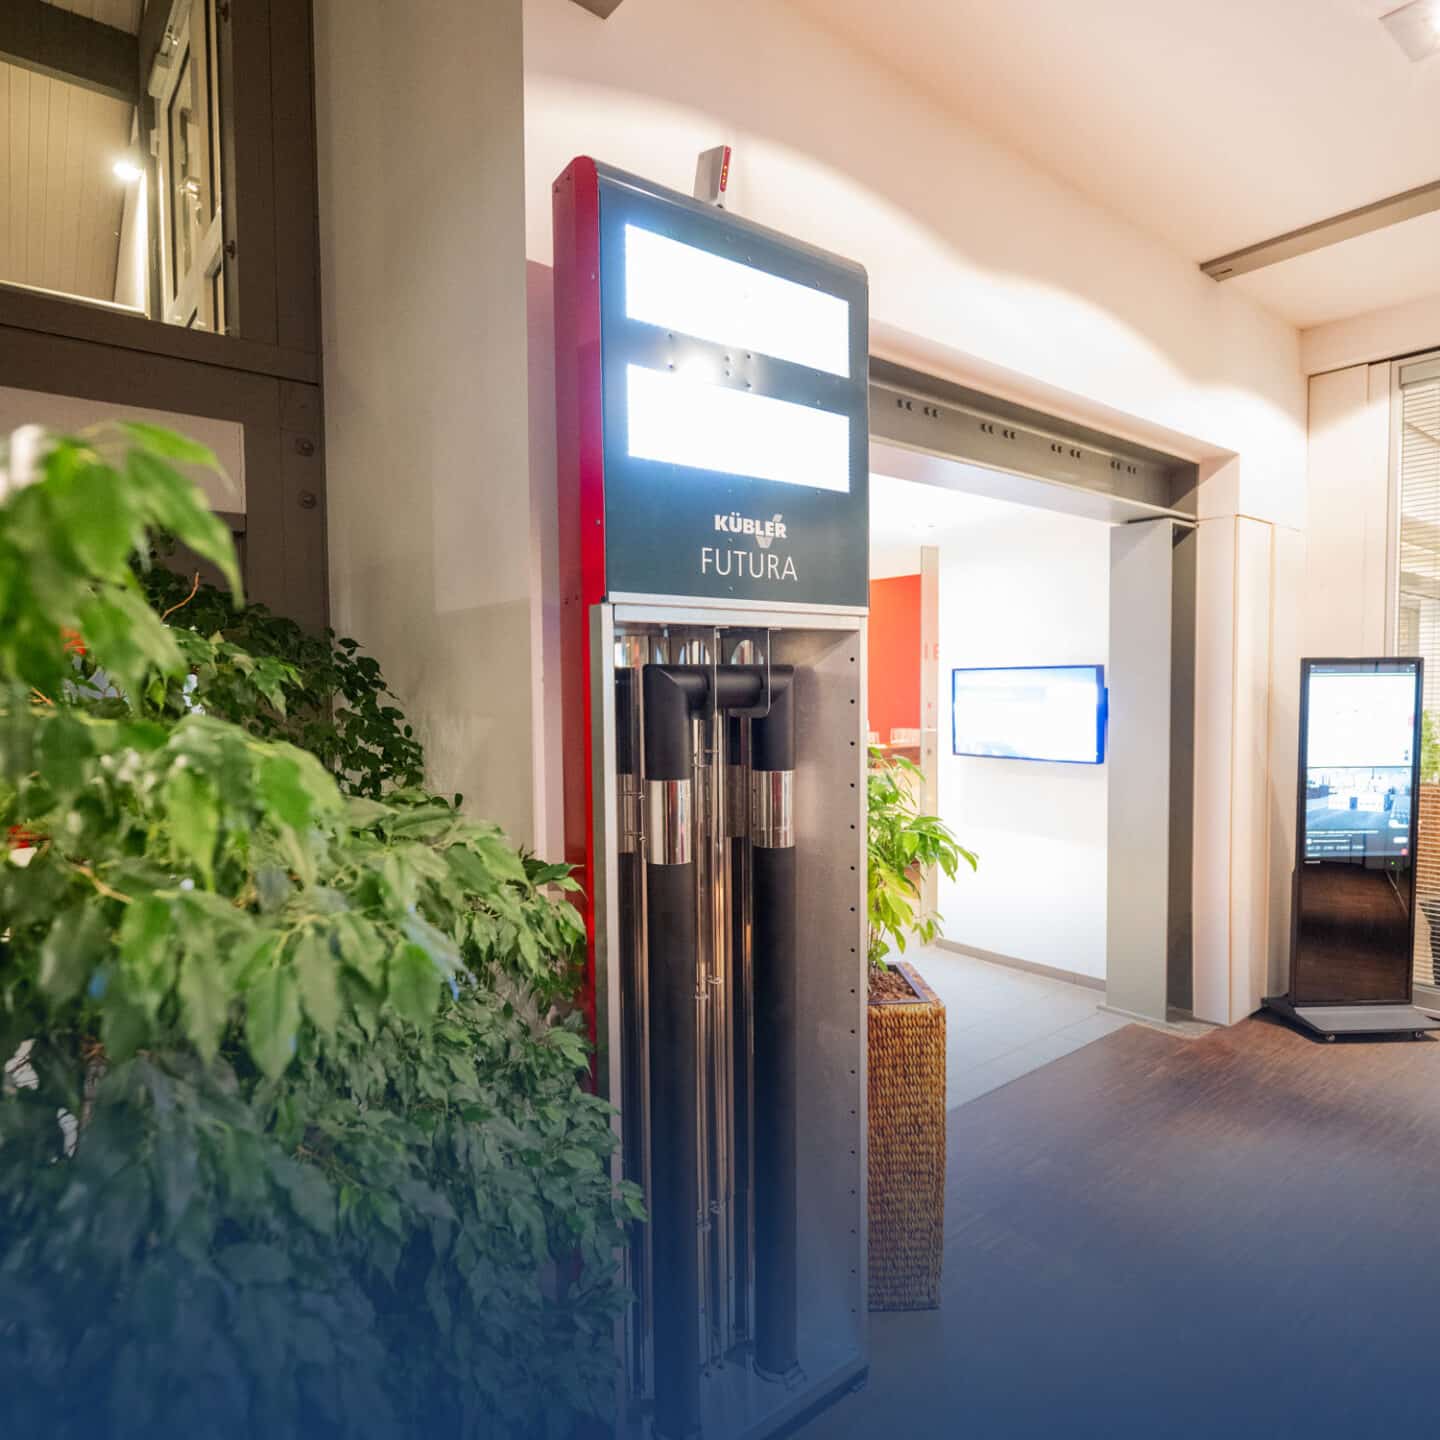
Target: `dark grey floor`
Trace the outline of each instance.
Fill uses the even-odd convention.
[[[1318,1044],[1262,1018],[1193,1042],[1130,1026],[951,1112],[944,1304],[939,1312],[872,1316],[872,1381],[804,1429],[805,1440],[835,1437],[1070,1437],[1431,1436],[1440,1425],[1440,1041]]]

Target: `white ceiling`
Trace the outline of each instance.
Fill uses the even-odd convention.
[[[937,485],[872,472],[870,476],[870,573],[873,578],[918,572],[920,546],[939,546],[963,531],[980,526],[994,527],[1010,522],[1032,528],[1054,525],[1088,526],[1106,522],[1080,518],[1031,505],[996,499]]]
[[[1440,177],[1440,57],[1413,64],[1379,22],[1400,0],[993,0],[790,0],[798,7],[901,72],[974,125],[1197,263]],[[1302,327],[1440,291],[1440,247],[1432,220],[1420,220],[1228,283]]]

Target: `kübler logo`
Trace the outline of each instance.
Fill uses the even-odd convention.
[[[737,512],[714,515],[714,529],[718,532],[753,536],[761,549],[767,549],[774,538],[785,539],[787,532],[782,516],[778,513],[769,520],[761,520],[742,516]]]

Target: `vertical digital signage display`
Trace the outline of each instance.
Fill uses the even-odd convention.
[[[1416,745],[1417,677],[1412,671],[1392,673],[1316,668],[1309,674],[1305,780],[1305,860],[1335,859],[1360,864],[1409,856],[1414,758]]]
[[[864,607],[868,601],[868,286],[862,267],[716,209],[597,164],[600,367],[603,390],[603,534],[606,592]]]
[[[1410,1000],[1414,896],[1414,857],[1420,735],[1422,663],[1418,659],[1303,661],[1297,882],[1291,993],[1295,1003],[1398,1003]]]

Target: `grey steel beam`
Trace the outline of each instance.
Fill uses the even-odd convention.
[[[1130,442],[873,357],[870,362],[869,406],[872,441],[982,466],[1136,504],[1153,512],[1170,511],[1193,516],[1197,474],[1194,466]]]
[[[135,105],[139,95],[139,53],[137,36],[117,27],[109,26],[38,0],[5,0],[0,6],[0,60]]]
[[[1223,281],[1440,210],[1440,181],[1435,181],[1257,243],[1201,264],[1201,270],[1216,281]]]

